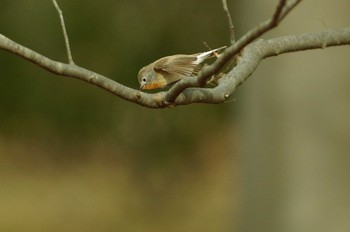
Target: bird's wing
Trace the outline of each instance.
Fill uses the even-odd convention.
[[[197,61],[197,56],[195,55],[176,55],[172,56],[166,57],[160,59],[154,63],[154,70],[160,72],[166,72],[172,74],[179,74],[185,76],[190,76],[197,75],[201,68],[199,64],[195,61]]]

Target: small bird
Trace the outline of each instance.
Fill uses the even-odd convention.
[[[225,46],[209,51],[190,55],[180,54],[165,57],[161,58],[146,66],[141,69],[138,74],[138,79],[141,89],[154,89],[163,88],[172,84],[180,80],[185,77],[196,76],[202,68],[201,63],[205,60],[214,56],[215,56],[224,49],[227,47]]]

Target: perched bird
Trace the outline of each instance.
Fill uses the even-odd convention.
[[[225,46],[210,51],[189,55],[181,54],[169,56],[161,58],[150,64],[144,67],[139,71],[138,76],[138,80],[140,84],[140,89],[153,89],[162,88],[166,86],[170,85],[180,80],[185,77],[196,76],[201,69],[202,68],[201,63],[205,60],[214,56],[227,47]]]

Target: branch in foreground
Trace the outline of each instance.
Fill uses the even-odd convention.
[[[0,34],[0,48],[22,57],[51,72],[60,75],[79,79],[97,86],[117,96],[140,105],[152,108],[161,108],[194,103],[206,103],[215,104],[224,102],[232,95],[236,88],[246,80],[251,75],[258,65],[261,60],[268,57],[290,52],[334,46],[350,44],[350,28],[336,29],[290,36],[285,36],[267,40],[259,40],[246,46],[241,55],[236,67],[219,79],[218,84],[215,88],[187,88],[178,96],[174,102],[167,101],[167,97],[168,91],[161,92],[153,94],[142,92],[122,85],[104,76],[73,64],[66,64],[52,60],[34,51],[19,44]],[[207,67],[209,69],[215,69],[222,64],[224,58],[231,56],[232,49],[227,49],[213,64]],[[194,78],[185,80],[191,82]]]
[[[201,72],[199,73],[197,78],[188,79],[180,81],[173,86],[167,93],[166,100],[173,103],[176,99],[185,89],[193,87],[203,87],[207,82],[210,77],[214,75],[234,57],[239,54],[242,49],[253,41],[258,38],[265,33],[270,30],[277,26],[285,17],[301,0],[291,0],[287,2],[286,0],[280,0],[278,4],[272,17],[249,31],[233,45],[226,49],[226,52],[222,53],[220,59],[215,60],[214,64],[203,68]]]

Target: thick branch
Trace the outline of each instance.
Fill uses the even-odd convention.
[[[0,48],[1,48],[28,60],[33,63],[57,75],[71,77],[79,79],[88,82],[108,91],[117,96],[129,101],[135,102],[142,105],[154,108],[161,107],[157,104],[162,104],[156,99],[161,98],[155,94],[149,94],[135,90],[120,84],[104,76],[89,70],[85,69],[74,64],[67,64],[52,60],[34,51],[19,44],[0,34]]]
[[[187,88],[178,96],[174,102],[167,101],[167,96],[168,92],[161,92],[153,94],[145,93],[122,85],[104,76],[78,66],[73,64],[66,64],[52,60],[34,51],[19,44],[0,34],[0,48],[22,57],[51,72],[59,75],[76,78],[90,83],[108,91],[117,96],[129,101],[151,108],[161,108],[179,105],[184,105],[194,103],[210,103],[212,104],[225,102],[232,94],[238,86],[244,82],[253,72],[256,68],[261,60],[267,57],[281,54],[289,52],[328,47],[333,46],[350,44],[350,27],[343,29],[336,29],[290,36],[285,36],[267,40],[259,40],[246,46],[241,55],[236,67],[227,74],[222,77],[215,88]],[[228,58],[232,57],[232,49],[227,49],[217,60],[215,63],[207,67],[207,70],[217,70],[220,65]],[[185,81],[192,81],[191,78]]]
[[[342,29],[335,29],[319,32],[307,33],[298,35],[278,37],[273,39],[263,40],[259,40],[247,46],[243,51],[236,67],[219,80],[218,90],[215,94],[219,94],[221,91],[225,95],[229,94],[230,95],[234,92],[237,87],[247,80],[257,67],[262,59],[286,53],[314,49],[343,45],[350,45],[350,28],[346,28]]]

